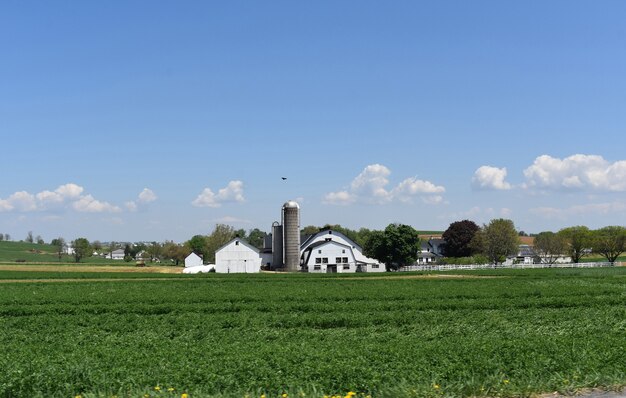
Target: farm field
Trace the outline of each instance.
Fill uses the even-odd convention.
[[[405,274],[333,276],[298,274],[215,275],[177,275],[150,273],[20,271],[0,269],[0,390],[1,397],[70,397],[79,396],[180,397],[184,392],[191,397],[277,397],[285,393],[290,397],[321,397],[334,394],[379,397],[531,396],[536,393],[559,391],[566,393],[592,387],[611,389],[626,385],[626,267],[592,269],[494,270],[425,275]]]

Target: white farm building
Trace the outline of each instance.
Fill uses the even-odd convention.
[[[385,267],[376,260],[365,256],[361,247],[343,234],[330,230],[324,230],[312,235],[305,239],[301,246],[301,267],[303,271],[314,273],[343,273],[366,272],[385,272]]]
[[[260,272],[261,264],[261,255],[259,250],[245,241],[239,238],[235,238],[215,252],[215,271],[219,273],[256,273]]]

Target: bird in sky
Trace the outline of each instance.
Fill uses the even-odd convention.
[[[287,179],[287,177],[281,177],[283,181]]]

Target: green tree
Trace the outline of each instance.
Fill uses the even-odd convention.
[[[582,257],[586,255],[587,251],[591,246],[591,231],[585,226],[572,226],[574,227],[563,228],[558,233],[565,240],[567,254],[569,255],[574,263],[579,263]]]
[[[484,225],[480,237],[482,241],[484,255],[488,258],[491,263],[495,264],[503,262],[507,256],[517,253],[519,248],[519,244],[518,235],[516,231],[512,220],[504,219],[492,219],[488,225]]]
[[[51,241],[51,245],[54,246],[55,249],[57,253],[59,260],[60,261],[64,252],[65,242],[64,238],[60,237],[56,238]]]
[[[236,233],[233,227],[228,225],[222,224],[217,224],[214,229],[212,233],[206,237],[206,246],[207,250],[206,252],[205,263],[215,264],[215,252],[221,247],[230,241],[235,237]]]
[[[25,240],[28,243],[34,243],[33,231],[29,231]]]
[[[0,241],[3,241],[4,240],[4,236],[1,232],[0,234]]]
[[[372,231],[364,247],[364,254],[369,257],[375,258],[385,264],[387,271],[396,270],[401,267],[413,264],[417,259],[417,255],[419,248],[419,239],[418,232],[410,226],[401,224],[391,224],[386,227],[384,231]]]
[[[42,245],[46,243],[45,242],[43,238],[42,239],[41,235],[37,235],[36,239],[35,237],[35,241],[38,245]]]
[[[257,228],[255,228],[251,230],[250,231],[247,238],[248,243],[259,249],[263,249],[265,241],[266,233],[262,231]]]
[[[310,225],[305,227],[301,230],[301,234],[305,236],[317,234],[320,230],[320,228],[316,226]]]
[[[92,254],[92,249],[89,242],[86,238],[77,238],[72,242],[72,246],[74,250],[74,254],[73,255],[76,263],[80,262],[80,260],[86,257],[90,257]]]
[[[450,224],[447,230],[443,233],[442,237],[445,241],[444,251],[444,255],[448,257],[468,257],[474,255],[474,249],[472,245],[472,241],[480,228],[477,224],[469,220],[462,220]]]
[[[156,259],[160,259],[161,256],[163,251],[163,246],[159,243],[155,241],[146,247],[146,254],[150,261],[151,262],[155,261]]]
[[[566,252],[567,248],[566,242],[562,235],[548,231],[537,234],[534,240],[534,247],[535,251],[540,257],[542,262],[550,265],[554,264],[559,257]]]
[[[163,244],[162,253],[164,260],[170,260],[174,262],[177,266],[184,261],[185,257],[189,254],[189,250],[183,245],[176,244],[172,241],[167,241]]]
[[[202,257],[207,253],[207,237],[202,235],[194,235],[190,240],[185,243],[190,249],[194,253]]]
[[[619,256],[626,250],[626,228],[619,226],[608,226],[592,232],[592,242],[593,252],[601,254],[606,258],[609,263],[614,263]]]

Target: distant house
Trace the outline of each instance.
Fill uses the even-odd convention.
[[[117,249],[110,253],[109,257],[113,260],[124,260],[125,256],[125,251],[122,249]]]
[[[445,245],[445,241],[443,238],[435,237],[431,237],[426,240],[420,240],[420,249],[417,255],[417,264],[429,264],[437,262],[438,259],[444,256],[443,249]]]
[[[184,261],[186,269],[188,267],[194,267],[203,265],[203,261],[201,257],[196,254],[192,252],[192,253],[187,256]]]
[[[239,238],[235,238],[217,250],[215,254],[215,272],[220,273],[255,273],[260,272],[261,264],[261,255],[259,250],[245,241]]]

